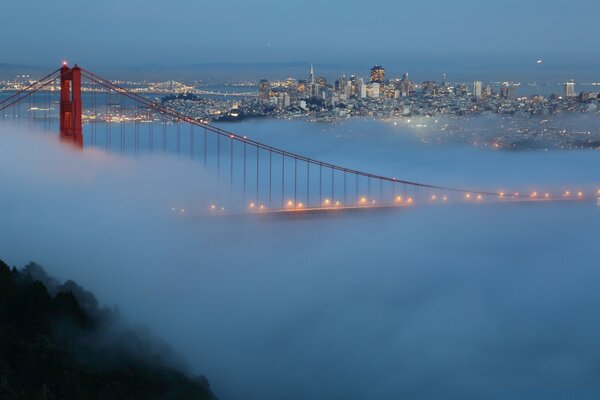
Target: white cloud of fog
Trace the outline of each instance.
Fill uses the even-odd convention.
[[[588,397],[597,392],[600,321],[597,316],[597,231],[600,224],[600,210],[592,203],[579,204],[450,206],[337,217],[288,220],[173,218],[168,211],[172,204],[190,204],[213,185],[202,173],[201,164],[166,156],[120,157],[93,150],[75,151],[58,144],[55,137],[2,126],[0,136],[0,257],[19,266],[33,258],[59,279],[71,278],[94,292],[101,301],[118,304],[128,318],[146,324],[184,354],[197,372],[207,375],[217,396],[223,399],[379,398],[543,398]],[[406,172],[418,177],[436,169],[435,157],[405,143],[401,150],[376,145],[393,139],[375,136],[366,150],[380,154],[380,169]],[[436,154],[450,167],[433,178],[443,179],[454,174],[457,181],[482,160],[490,156],[499,176],[507,159],[520,165],[506,165],[513,177],[530,165],[522,156],[481,155],[460,151],[451,154],[469,154],[455,163],[441,148]],[[338,144],[352,150],[355,141],[319,135],[322,155],[344,161]],[[296,132],[280,138],[274,125],[271,139],[285,141],[299,150],[312,148]],[[574,177],[582,166],[574,162],[564,165]],[[588,168],[598,167],[598,160],[582,155]],[[366,125],[353,126],[360,136],[368,132]],[[265,138],[270,138],[269,125],[261,125]],[[367,160],[357,156],[350,161],[367,165]],[[565,159],[576,160],[581,156],[572,154]],[[241,125],[250,135],[252,126]]]

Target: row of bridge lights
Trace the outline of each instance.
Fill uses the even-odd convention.
[[[343,203],[340,201],[334,201],[330,199],[325,199],[322,203],[322,208],[339,208],[343,207]],[[302,202],[295,202],[289,199],[285,205],[285,209],[304,209],[308,207]],[[377,200],[371,200],[370,203],[366,197],[361,197],[359,200],[359,205],[367,207],[373,205],[377,204]],[[251,202],[248,206],[248,210],[258,210],[260,211],[268,208],[264,205]],[[403,203],[403,198],[399,196],[395,198],[395,203],[398,204]],[[408,197],[404,203],[409,205],[414,203],[412,198]],[[216,209],[215,205],[211,205],[211,209],[215,210]],[[448,198],[444,196],[443,198],[445,202]]]
[[[562,195],[563,198],[585,198],[585,192],[579,191],[574,193],[567,189]],[[546,199],[553,198],[551,194],[547,192],[542,195],[535,191],[528,195],[531,198],[537,199],[538,198],[542,198]],[[500,192],[498,196],[502,198],[506,197],[506,193]],[[521,194],[517,192],[511,195],[514,197],[521,197]],[[600,197],[600,189],[598,189],[596,193]],[[469,197],[469,194],[465,195]]]
[[[534,199],[542,198],[547,199],[552,198],[551,194],[547,192],[542,195],[534,191],[527,196],[523,196],[518,192],[510,194],[502,192],[498,193],[498,197],[503,198],[510,196],[514,198],[521,197],[528,197]],[[342,202],[329,199],[325,199],[322,203],[322,208],[339,208],[343,206]],[[305,209],[306,205],[302,202],[295,202],[289,199],[284,207],[287,209]],[[394,200],[395,204],[411,205],[415,202],[412,197],[408,197],[404,200],[402,196],[396,196]],[[564,198],[585,198],[584,192],[580,191],[573,193],[567,189],[562,196]],[[248,209],[254,211],[263,211],[267,209],[266,205],[252,202],[248,204]],[[474,193],[465,193],[464,198],[467,200],[473,200],[482,201],[484,198],[482,194]],[[366,197],[360,197],[358,204],[365,207],[373,206],[378,204],[376,200],[369,201]],[[446,195],[441,196],[431,195],[430,200],[434,202],[439,200],[446,203],[449,199]],[[208,208],[212,211],[225,211],[225,207],[219,207],[215,204],[211,204]],[[595,193],[600,197],[600,189]],[[185,209],[181,209],[180,213],[185,213]],[[177,211],[174,207],[172,211]]]

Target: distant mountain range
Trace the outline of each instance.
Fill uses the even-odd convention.
[[[325,76],[330,83],[343,74],[368,78],[371,66],[377,62],[386,68],[386,78],[400,78],[403,72],[409,72],[412,79],[418,82],[429,80],[441,81],[443,74],[447,74],[448,82],[470,82],[474,80],[490,81],[553,82],[561,82],[573,79],[577,81],[600,81],[600,77],[597,73],[599,63],[592,60],[584,65],[562,58],[547,59],[539,64],[537,58],[525,57],[508,58],[486,57],[475,59],[457,56],[442,60],[438,57],[407,55],[403,62],[398,61],[387,63],[383,60],[375,60],[371,63],[314,63],[316,76]],[[220,62],[170,64],[150,63],[137,65],[99,66],[80,63],[84,67],[109,79],[121,80],[150,81],[178,80],[183,81],[202,81],[208,83],[218,83],[248,81],[256,82],[261,79],[282,80],[291,77],[298,79],[308,78],[310,63],[305,61],[291,61],[289,62],[260,62],[256,63]],[[29,73],[35,76],[57,67],[59,65],[31,65],[5,62],[0,64],[0,79],[13,79],[16,75]]]
[[[281,63],[200,63],[175,65],[153,64],[145,64],[137,66],[97,67],[88,65],[84,66],[109,79],[130,80],[199,80],[211,82],[218,82],[251,80],[256,81],[264,78],[273,79],[285,79],[291,76],[296,78],[304,76],[308,77],[310,63],[304,62],[283,62]],[[368,75],[369,67],[335,64],[315,64],[314,66],[317,76],[336,77],[342,74],[354,74]],[[49,70],[52,66],[45,67],[21,64],[0,63],[0,79],[13,79],[16,75],[26,73],[37,74]]]

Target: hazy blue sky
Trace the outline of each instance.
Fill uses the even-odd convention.
[[[178,64],[217,62],[275,62],[298,61],[360,65],[381,64],[399,69],[425,67],[438,71],[475,68],[527,70],[534,67],[536,58],[544,58],[544,68],[592,70],[599,66],[600,54],[596,45],[600,32],[600,2],[591,0],[505,0],[499,1],[465,0],[443,1],[424,0],[320,1],[245,0],[215,1],[193,0],[105,0],[101,1],[31,0],[2,4],[3,21],[0,28],[4,37],[0,62],[51,65],[64,57],[86,65],[107,66],[111,65]]]

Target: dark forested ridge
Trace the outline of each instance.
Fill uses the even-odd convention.
[[[10,268],[0,260],[0,400],[13,400],[106,399],[114,400],[127,399],[213,399],[206,380],[202,377],[193,378],[181,371],[181,362],[168,346],[147,334],[127,327],[116,310],[99,308],[95,296],[71,281],[61,284],[51,278],[36,264],[30,264],[21,270]]]

